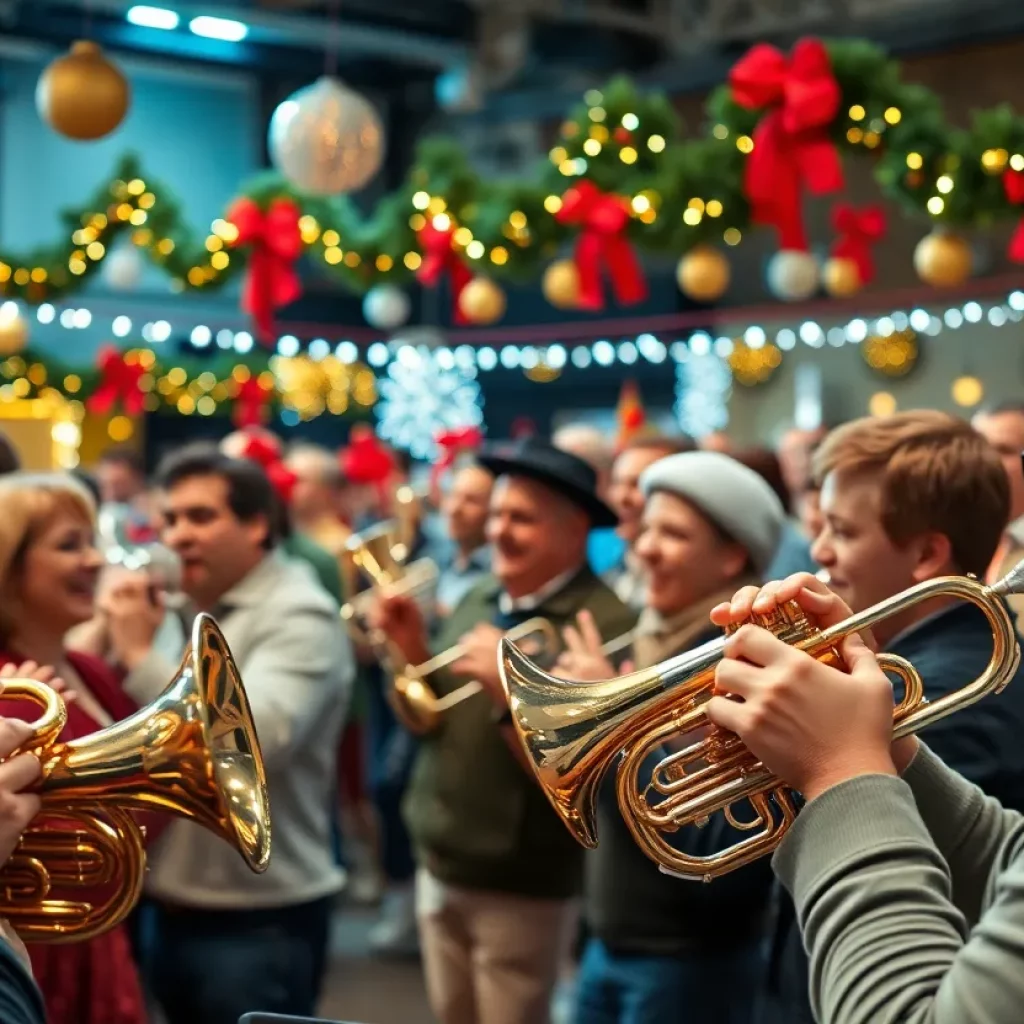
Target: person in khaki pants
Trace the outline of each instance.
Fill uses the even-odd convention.
[[[478,461],[496,476],[488,524],[493,572],[468,591],[429,645],[416,603],[400,596],[382,599],[376,608],[375,621],[413,666],[459,642],[465,651],[449,670],[431,674],[429,681],[440,696],[473,679],[485,690],[446,711],[439,729],[423,738],[404,807],[419,865],[417,884],[418,921],[430,1003],[441,1024],[546,1024],[552,993],[576,923],[575,902],[581,883],[582,850],[562,824],[520,757],[498,672],[497,645],[504,631],[535,616],[545,617],[559,631],[587,608],[603,638],[612,639],[633,627],[634,615],[586,565],[587,536],[592,527],[615,525],[615,515],[596,495],[595,470],[578,458],[535,439],[484,449]]]

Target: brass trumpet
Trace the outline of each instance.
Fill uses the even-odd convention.
[[[709,881],[774,851],[796,816],[788,788],[753,756],[736,736],[711,726],[703,708],[713,692],[716,664],[722,659],[723,638],[655,666],[602,682],[587,685],[553,677],[530,662],[508,640],[501,643],[500,670],[519,740],[552,806],[582,846],[596,846],[595,802],[602,779],[613,762],[617,762],[616,793],[622,816],[642,851],[670,874]],[[750,620],[827,664],[841,664],[837,641],[925,601],[937,598],[956,598],[974,603],[986,616],[994,639],[989,664],[977,679],[931,703],[925,700],[921,676],[906,660],[887,653],[877,656],[882,669],[903,681],[904,697],[894,709],[894,739],[913,733],[1005,686],[1019,666],[1020,650],[1011,618],[1001,598],[1024,592],[1023,562],[998,583],[988,587],[972,577],[943,577],[921,583],[823,631],[814,626],[795,603]],[[711,857],[690,856],[674,849],[663,837],[689,824],[704,825],[711,813],[721,810],[738,829],[754,833]],[[689,738],[687,746],[661,759],[646,787],[640,789],[640,772],[646,759],[672,737]],[[745,799],[754,807],[753,820],[739,820],[731,805]]]
[[[432,605],[438,577],[438,568],[432,560],[424,558],[406,565],[410,549],[395,521],[388,521],[349,537],[340,559],[340,568],[345,590],[350,597],[341,610],[341,615],[353,639],[358,643],[371,644],[375,641],[365,623],[369,606],[375,598],[374,590],[358,592],[361,574],[370,580],[375,590],[385,590],[390,594],[406,594],[412,596],[423,606]]]
[[[4,697],[24,697],[44,709],[23,749],[42,761],[41,815],[53,825],[30,826],[0,874],[0,913],[26,941],[56,943],[87,940],[113,928],[125,918],[141,895],[145,869],[144,832],[131,815],[132,810],[165,812],[200,823],[236,848],[252,871],[260,874],[268,867],[271,845],[269,802],[263,763],[248,701],[225,639],[211,616],[201,615],[195,620],[189,647],[174,679],[156,700],[127,719],[91,735],[64,743],[56,741],[66,722],[65,703],[52,688],[31,679],[4,680]],[[76,890],[98,887],[112,891],[98,904],[72,898]]]
[[[426,680],[426,676],[452,664],[464,654],[464,647],[456,645],[417,666],[407,665],[399,669],[400,657],[392,656],[392,681],[388,690],[389,704],[406,729],[418,736],[436,730],[444,713],[482,691],[483,686],[473,679],[446,695],[438,698]],[[541,618],[532,618],[515,627],[505,634],[506,638],[521,644],[535,635],[539,640],[532,645],[531,656],[537,658],[553,652],[558,646],[559,638],[556,630],[548,620]]]

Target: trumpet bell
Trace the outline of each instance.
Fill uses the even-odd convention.
[[[551,805],[577,841],[589,849],[597,846],[596,801],[598,788],[612,757],[621,745],[635,715],[649,702],[663,696],[659,676],[649,670],[641,670],[604,682],[580,683],[558,678],[540,668],[508,639],[503,639],[500,648],[500,673],[514,725],[524,751]]]
[[[28,828],[9,863],[0,870],[0,912],[26,940],[53,942],[81,941],[107,931],[124,919],[139,897],[144,877],[145,854],[141,831],[130,811],[160,811],[201,824],[233,846],[254,873],[263,873],[268,867],[271,849],[270,810],[265,771],[249,703],[225,639],[211,616],[198,615],[193,627],[191,643],[174,679],[156,700],[127,719],[91,735],[63,743],[55,740],[67,719],[62,702],[54,690],[29,680],[11,680],[4,696],[24,696],[42,705],[45,709],[24,749],[37,755],[42,765],[41,816],[74,827]],[[115,888],[101,903],[62,899],[53,896],[98,885]]]
[[[126,719],[89,736],[56,745],[43,754],[43,802],[54,806],[109,802],[125,809],[156,810],[198,822],[234,846],[252,870],[260,874],[268,867],[271,845],[269,799],[262,757],[249,703],[227,644],[212,617],[204,614],[195,619],[190,646],[173,681],[155,701]]]

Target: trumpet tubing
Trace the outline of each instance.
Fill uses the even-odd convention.
[[[437,728],[445,712],[481,692],[483,688],[479,682],[472,680],[439,698],[427,682],[425,677],[454,663],[466,652],[464,646],[456,645],[417,666],[407,665],[392,672],[392,681],[388,693],[392,709],[409,731],[417,735],[423,735]],[[512,640],[521,642],[535,635],[540,641],[533,649],[533,657],[539,657],[554,650],[558,642],[558,633],[548,620],[534,617],[511,629],[505,636]],[[393,666],[400,664],[400,659],[391,657]]]
[[[121,722],[93,734],[64,743],[57,740],[67,718],[60,695],[41,682],[19,679],[5,681],[4,697],[23,697],[44,709],[23,749],[36,755],[42,765],[40,826],[31,826],[0,873],[0,917],[8,917],[21,936],[33,942],[84,941],[108,930],[124,919],[140,897],[145,871],[144,833],[130,811],[158,810],[199,823],[235,847],[251,870],[262,874],[269,862],[271,842],[269,807],[263,764],[248,702],[224,638],[210,616],[200,615],[194,623],[190,646],[173,681],[153,703]],[[61,897],[85,888],[109,890],[98,903]]]
[[[709,881],[774,851],[796,814],[787,786],[756,759],[737,737],[710,724],[704,709],[713,692],[716,665],[723,658],[724,638],[645,670],[595,684],[579,684],[549,676],[506,641],[502,641],[501,674],[520,741],[552,806],[578,841],[589,847],[596,845],[596,793],[608,769],[617,760],[616,794],[624,820],[642,851],[669,873]],[[829,664],[841,665],[838,641],[929,599],[941,597],[970,601],[985,614],[994,639],[990,663],[975,681],[932,702],[925,701],[922,677],[907,661],[889,653],[877,656],[882,669],[903,681],[904,696],[894,708],[894,738],[913,733],[1005,686],[1019,665],[1020,651],[1011,619],[1000,598],[1024,591],[1024,564],[990,588],[969,577],[948,577],[927,581],[827,629],[816,629],[795,603],[752,620],[790,644]],[[688,825],[702,825],[718,810],[749,836],[711,857],[690,856],[674,849],[663,837]],[[648,783],[640,785],[644,765],[667,741],[676,739],[683,747],[660,760]],[[743,817],[733,804],[748,801],[753,817]]]

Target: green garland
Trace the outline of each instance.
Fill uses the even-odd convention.
[[[263,173],[240,191],[264,208],[277,198],[293,199],[302,210],[301,228],[308,260],[347,289],[361,293],[378,284],[407,284],[423,259],[416,233],[429,219],[445,213],[457,227],[455,242],[473,271],[500,279],[530,279],[574,237],[575,230],[556,219],[563,193],[581,176],[632,201],[630,237],[642,252],[678,256],[701,243],[737,243],[751,226],[750,209],[742,189],[745,157],[762,114],[736,105],[726,85],[708,98],[705,135],[686,139],[668,98],[639,92],[627,78],[616,78],[605,89],[589,91],[582,106],[570,113],[544,167],[528,181],[497,181],[477,175],[454,139],[424,140],[405,184],[364,216],[348,197],[321,199],[301,194],[275,173]],[[830,133],[842,152],[873,156],[873,172],[882,192],[912,217],[951,227],[983,227],[1022,215],[1005,195],[1001,174],[1009,167],[1024,169],[1024,119],[1007,106],[977,113],[969,129],[947,125],[939,99],[925,87],[900,81],[900,65],[868,41],[834,41],[826,44],[843,102]],[[231,250],[231,226],[217,221],[205,237],[184,223],[179,208],[166,189],[144,175],[136,157],[123,158],[112,181],[80,210],[65,213],[63,240],[48,249],[26,254],[0,252],[0,294],[38,304],[74,291],[97,270],[118,235],[127,234],[185,290],[212,290],[245,267],[246,252]]]
[[[224,352],[205,358],[178,357],[170,362],[152,348],[128,347],[125,357],[142,365],[145,372],[139,382],[146,412],[206,416],[233,414],[240,385],[249,378],[257,378],[269,392],[268,413],[290,408],[302,419],[312,419],[322,414],[367,416],[376,399],[376,381],[372,370],[360,364],[344,365],[332,357],[317,362],[304,356],[289,359],[257,351],[243,359]],[[96,365],[77,365],[54,357],[51,353],[28,349],[0,360],[0,401],[58,398],[74,403],[87,403],[102,385],[102,373]],[[115,414],[123,412],[119,401],[110,411]]]

